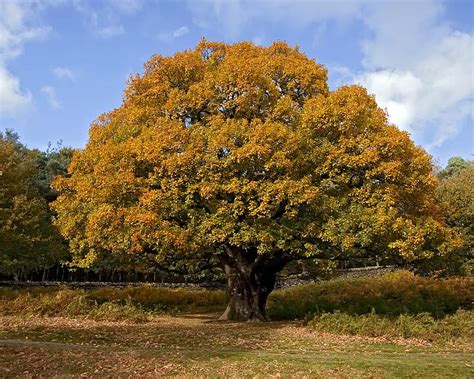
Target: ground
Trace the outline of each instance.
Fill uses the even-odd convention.
[[[182,377],[359,377],[474,377],[474,350],[472,345],[461,344],[440,346],[413,340],[392,340],[335,335],[308,331],[300,322],[242,323],[217,321],[217,314],[190,314],[174,316],[157,316],[149,323],[112,322],[55,318],[0,316],[0,377],[37,376],[49,377],[53,376],[120,377],[138,376],[143,377],[171,376]]]

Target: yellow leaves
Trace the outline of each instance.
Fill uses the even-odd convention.
[[[125,223],[136,226],[140,228],[147,229],[154,227],[158,221],[158,216],[154,213],[145,211],[138,207],[136,208],[131,208],[127,215],[126,214]]]
[[[277,101],[271,115],[271,121],[279,122],[285,125],[292,127],[296,126],[297,122],[299,121],[300,115],[300,105],[288,96],[281,96]]]
[[[341,244],[341,248],[343,252],[350,251],[355,246],[356,240],[352,235],[347,235],[343,237]]]
[[[96,251],[92,248],[88,249],[84,256],[79,258],[76,258],[74,262],[74,267],[85,268],[87,268],[91,266],[97,260],[99,256]]]
[[[344,86],[331,93],[326,97],[321,97],[312,99],[305,104],[302,123],[310,128],[318,136],[324,136],[329,139],[336,140],[342,137],[351,138],[360,134],[367,137],[382,130],[386,127],[386,117],[377,107],[375,100],[367,94],[366,90],[359,86]]]
[[[401,238],[388,244],[390,248],[396,250],[398,253],[400,255],[406,259],[411,260],[416,258],[416,252],[423,248],[421,247],[425,241],[425,236],[423,230],[416,227],[412,221],[408,219],[398,218],[393,225],[394,232],[395,230]]]
[[[431,207],[434,187],[430,159],[423,150],[415,146],[406,133],[389,124],[386,115],[361,86],[347,86],[329,93],[326,69],[281,41],[266,48],[247,43],[229,45],[202,40],[195,49],[167,57],[155,56],[145,64],[144,75],[130,78],[121,107],[98,118],[91,128],[89,143],[83,152],[75,154],[70,170],[72,177],[56,181],[56,185],[62,194],[55,206],[59,214],[58,222],[64,234],[80,249],[94,248],[120,252],[141,252],[145,247],[159,254],[167,254],[168,250],[186,252],[197,250],[212,251],[228,244],[244,247],[257,246],[261,253],[278,249],[300,254],[305,248],[315,253],[321,248],[312,243],[305,247],[306,239],[320,239],[346,254],[369,246],[381,252],[389,247],[400,255],[411,259],[429,244],[436,245],[441,239],[438,227],[420,228],[427,219],[435,219],[436,207]]]
[[[399,217],[392,226],[398,238],[389,243],[389,248],[395,250],[401,256],[408,260],[419,259],[430,259],[436,256],[440,257],[455,251],[463,244],[460,238],[451,230],[447,228],[434,219],[429,217],[423,219],[411,220],[405,218]]]
[[[220,187],[217,183],[203,183],[200,187],[200,193],[203,198],[208,199],[215,197]]]

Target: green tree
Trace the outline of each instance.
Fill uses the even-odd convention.
[[[69,147],[63,147],[60,142],[55,149],[49,145],[47,150],[43,152],[38,152],[37,165],[37,171],[34,177],[35,184],[38,188],[40,195],[46,199],[48,203],[55,200],[59,194],[51,187],[52,180],[57,176],[67,176],[67,168],[70,163],[74,151],[75,150]]]
[[[446,167],[438,172],[437,176],[441,179],[446,179],[454,175],[455,175],[466,168],[470,163],[471,162],[467,161],[460,157],[453,157],[448,160],[448,163]]]
[[[19,142],[18,135],[8,130],[5,134],[0,133],[0,272],[17,277],[19,274],[51,266],[64,256],[65,251],[61,236],[51,224],[50,215],[45,201],[40,195],[34,181],[37,170],[38,152],[29,150]]]
[[[218,260],[227,276],[230,303],[221,318],[240,320],[264,319],[266,299],[274,287],[276,274],[289,262],[300,257],[337,258],[381,255],[398,262],[408,262],[418,258],[447,254],[457,242],[443,223],[441,215],[433,200],[436,186],[430,158],[424,150],[413,144],[408,135],[389,123],[386,116],[366,90],[358,86],[342,87],[333,92],[328,90],[326,69],[295,49],[279,41],[266,49],[246,42],[232,45],[202,41],[195,49],[169,57],[155,56],[146,63],[144,74],[131,77],[121,107],[101,116],[91,127],[89,142],[84,150],[74,154],[70,168],[70,177],[55,181],[55,187],[61,194],[53,205],[58,214],[57,224],[77,258],[89,264],[104,251],[114,254],[152,254],[156,261]]]
[[[443,210],[447,223],[461,234],[464,242],[462,247],[458,250],[456,255],[451,256],[449,260],[443,260],[443,269],[448,272],[458,273],[464,271],[472,271],[474,255],[474,161],[466,161],[461,158],[451,158],[448,162],[448,166],[439,174],[444,173],[437,189],[437,196]]]

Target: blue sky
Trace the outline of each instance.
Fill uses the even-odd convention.
[[[365,85],[399,127],[410,132],[415,142],[427,149],[440,164],[445,164],[448,158],[456,155],[473,160],[474,147],[473,122],[474,68],[473,2],[469,0],[399,0],[326,0],[226,0],[149,1],[142,0],[0,0],[0,129],[14,128],[27,145],[44,149],[48,143],[62,140],[64,145],[82,147],[86,143],[89,124],[101,114],[120,105],[122,93],[129,75],[141,72],[143,63],[154,53],[168,55],[181,50],[193,48],[201,38],[230,42],[249,40],[265,46],[278,39],[299,46],[307,55],[328,67],[331,89],[343,84],[357,83]]]

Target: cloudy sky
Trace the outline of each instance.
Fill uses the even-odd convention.
[[[455,155],[473,159],[474,148],[473,121],[474,67],[473,2],[469,0],[273,0],[190,0],[184,1],[118,0],[0,0],[0,129],[13,128],[20,134],[22,141],[31,147],[45,148],[49,142],[63,141],[64,145],[80,147],[86,143],[89,124],[99,115],[120,105],[122,94],[128,75],[141,72],[143,63],[154,53],[167,55],[193,47],[203,37],[209,40],[232,42],[248,40],[265,46],[279,39],[298,46],[308,55],[328,67],[332,90],[342,84],[359,83],[365,85],[399,127],[410,132],[414,140],[428,150],[439,163],[444,164],[448,158]]]

